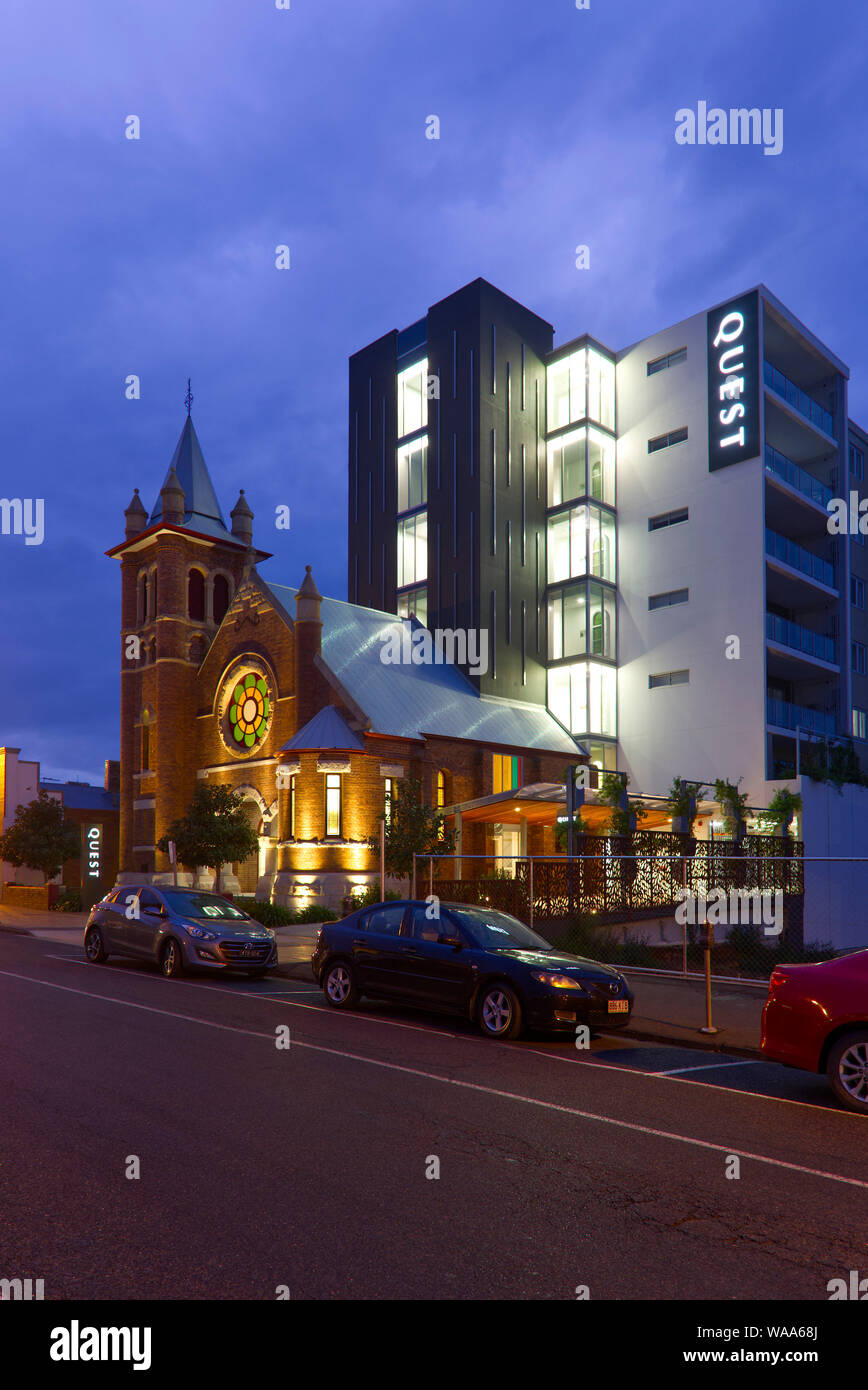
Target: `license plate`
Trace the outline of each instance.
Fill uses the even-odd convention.
[[[608,1013],[626,1013],[629,1009],[629,1001],[626,1000],[622,1001],[609,1000],[608,1003]]]

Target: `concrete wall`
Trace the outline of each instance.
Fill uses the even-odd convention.
[[[868,947],[868,864],[817,863],[807,862],[805,868],[805,942],[827,941],[837,948]],[[801,777],[799,789],[803,797],[802,830],[807,861],[819,857],[868,857],[868,788],[845,784],[840,795],[832,788]]]
[[[702,312],[624,351],[617,364],[619,580],[619,735],[623,763],[636,793],[663,794],[675,775],[698,780],[743,778],[742,788],[759,801],[765,789],[765,743],[763,474],[759,457],[710,474],[708,467],[706,316]],[[648,611],[649,595],[688,587],[689,603]],[[649,689],[649,675],[684,669],[690,670],[690,684]],[[649,532],[649,517],[687,506],[689,521]],[[686,425],[688,440],[649,454],[647,440]],[[687,360],[648,377],[648,361],[686,346]],[[731,635],[740,639],[740,660],[727,659],[724,646]]]

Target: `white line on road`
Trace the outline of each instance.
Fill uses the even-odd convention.
[[[675,1076],[690,1072],[718,1069],[726,1067],[733,1067],[759,1065],[763,1064],[761,1060],[757,1059],[714,1063],[656,1072],[655,1075],[662,1076]]]
[[[856,1179],[711,1142],[622,1120],[487,1086],[320,1045],[292,1040],[293,1047],[320,1053],[496,1097],[650,1136],[742,1158],[798,1173],[868,1190],[868,1181]],[[273,1034],[255,1032],[163,1010],[104,995],[99,995],[8,971],[0,971],[0,975],[36,985],[153,1013],[207,1027],[267,1040],[273,1043]]]

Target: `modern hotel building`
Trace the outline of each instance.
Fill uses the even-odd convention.
[[[847,418],[847,367],[763,285],[619,350],[585,335],[555,348],[552,325],[480,279],[442,300],[410,328],[386,334],[349,359],[349,601],[422,619],[431,628],[488,629],[488,671],[472,677],[482,692],[546,705],[601,766],[626,771],[636,791],[660,795],[676,774],[702,781],[741,778],[757,804],[765,781],[794,776],[806,742],[851,734],[864,754],[868,692],[866,594],[868,563],[863,536],[830,535],[827,503],[860,488],[868,437]]]

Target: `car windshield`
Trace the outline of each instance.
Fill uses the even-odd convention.
[[[551,944],[514,917],[503,912],[481,908],[468,907],[459,909],[450,908],[451,913],[459,923],[468,928],[473,938],[483,947],[488,950],[524,949],[549,951],[553,949]]]
[[[170,908],[177,914],[193,918],[231,920],[247,920],[247,915],[227,900],[208,893],[185,892],[174,890],[164,891],[164,895]]]

